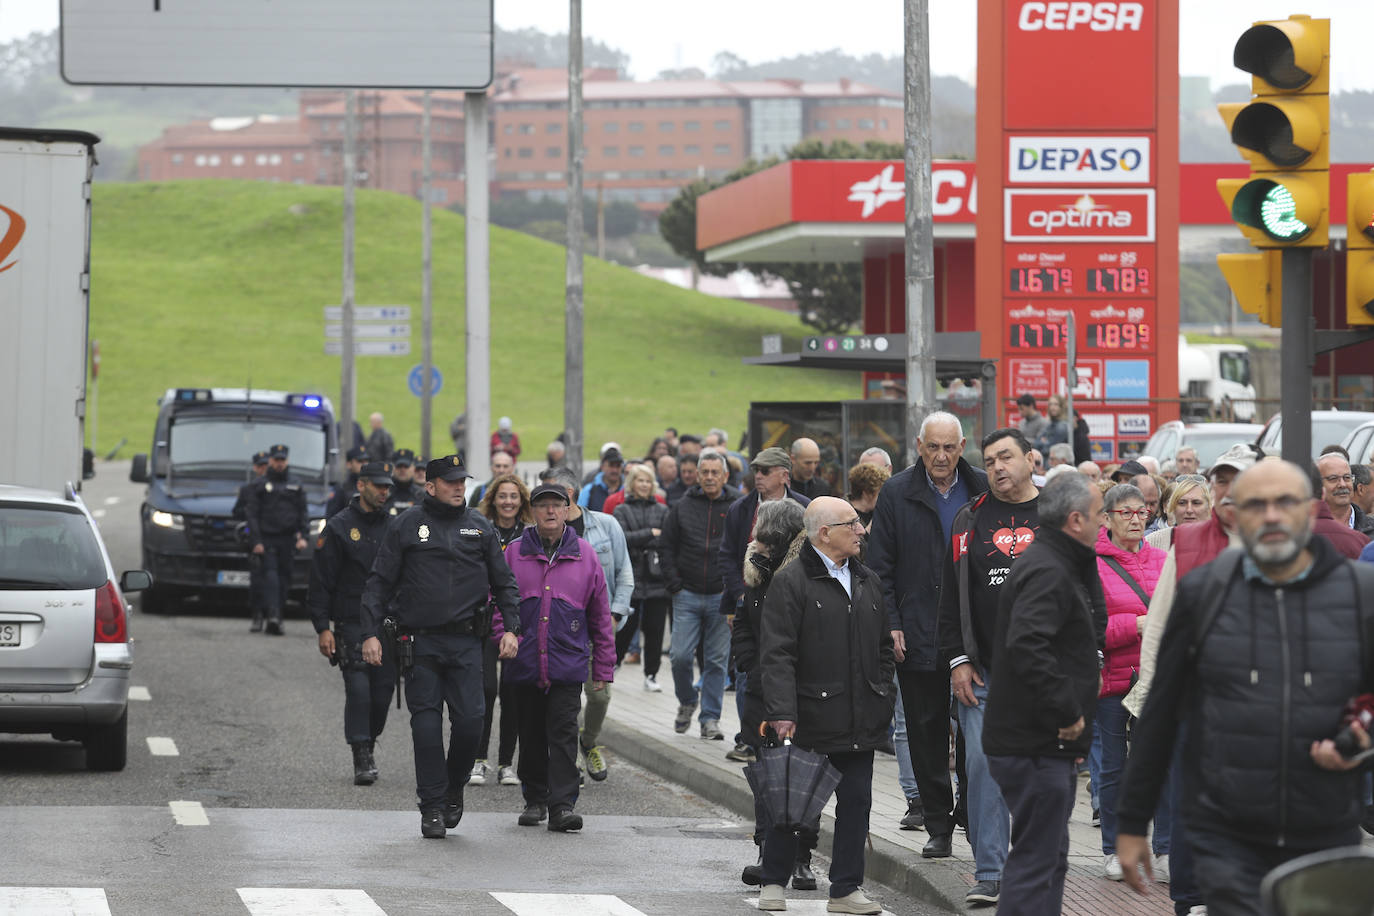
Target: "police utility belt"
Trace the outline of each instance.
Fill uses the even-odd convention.
[[[386,617],[382,623],[383,634],[393,642],[395,663],[399,679],[407,677],[417,664],[442,672],[442,667],[436,659],[425,657],[416,658],[414,650],[415,636],[451,635],[455,636],[468,635],[483,638],[491,634],[491,619],[488,606],[486,610],[481,609],[473,616],[464,620],[433,627],[405,627],[394,617]],[[397,709],[401,708],[401,692],[397,690]]]

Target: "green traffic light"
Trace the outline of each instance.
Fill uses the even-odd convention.
[[[1310,231],[1310,227],[1297,218],[1297,203],[1288,188],[1280,184],[1275,184],[1264,195],[1259,206],[1260,222],[1263,230],[1276,240],[1285,242],[1300,239]]]

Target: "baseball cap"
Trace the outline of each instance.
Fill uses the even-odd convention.
[[[1133,460],[1128,460],[1119,467],[1112,475],[1112,478],[1115,482],[1119,478],[1124,478],[1127,482],[1136,476],[1143,475],[1148,475],[1148,471],[1139,461]]]
[[[613,464],[619,463],[623,464],[624,460],[622,455],[618,448],[612,447],[605,450],[602,454],[600,459],[602,463],[609,462]]]
[[[289,455],[289,449],[287,445],[283,444],[273,444],[269,450],[269,458],[287,458]]]
[[[346,460],[353,461],[361,461],[365,462],[369,459],[365,448],[361,447],[354,447],[347,450],[346,455]]]
[[[450,455],[431,460],[426,467],[426,479],[454,481],[473,477],[468,473],[463,465],[461,457],[457,455]]]
[[[393,465],[388,462],[373,461],[365,464],[359,474],[360,478],[379,485],[393,486],[394,482],[391,476]]]
[[[531,492],[530,499],[531,503],[538,501],[541,497],[548,496],[554,496],[560,499],[566,504],[570,504],[567,491],[564,487],[551,483],[544,483],[539,485]]]
[[[404,448],[393,451],[392,462],[398,465],[405,465],[412,466],[417,463],[416,456],[413,450]],[[463,464],[460,458],[459,464]]]
[[[269,455],[266,450],[255,452],[252,458],[252,464],[255,466],[265,464],[268,462]]]
[[[1219,468],[1231,468],[1239,473],[1248,469],[1260,460],[1261,456],[1253,445],[1246,443],[1242,443],[1233,446],[1216,459],[1207,471],[1209,480]]]
[[[610,441],[603,443],[598,454],[603,461],[607,451],[614,450],[619,451],[619,444],[613,441]]]
[[[782,467],[791,470],[792,464],[789,454],[782,448],[774,446],[763,449],[756,454],[749,464],[754,468],[761,468]]]

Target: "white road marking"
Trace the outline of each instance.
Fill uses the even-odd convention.
[[[237,892],[252,916],[386,916],[385,912],[362,890],[334,889],[247,888],[239,888]]]
[[[105,892],[102,888],[65,887],[0,887],[0,914],[7,916],[86,916],[111,916]]]
[[[112,506],[118,504],[122,499],[118,496],[109,496],[104,499],[104,505],[108,506]]]
[[[791,914],[803,914],[803,916],[810,916],[827,913],[827,901],[814,899],[805,900],[787,899],[787,912]],[[757,909],[758,903],[758,895],[746,898],[747,903]],[[882,912],[883,916],[896,916],[892,912],[884,908]]]
[[[209,824],[208,817],[201,803],[194,801],[177,800],[169,802],[169,807],[176,824],[183,826],[205,826]]]
[[[131,701],[151,701],[151,696],[149,690],[146,686],[130,686],[128,693],[128,699]]]
[[[98,508],[91,511],[92,517],[96,519],[103,519],[107,514],[105,509]]]
[[[173,739],[166,737],[148,737],[146,740],[151,754],[158,756],[179,756],[179,752]]]
[[[642,912],[615,896],[594,894],[551,894],[491,892],[491,896],[518,916],[565,916],[576,913],[580,916],[645,916]]]

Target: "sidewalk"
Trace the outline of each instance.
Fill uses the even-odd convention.
[[[701,740],[695,716],[688,734],[678,735],[671,728],[677,706],[666,656],[658,676],[664,692],[653,694],[643,690],[641,665],[623,665],[618,671],[602,739],[613,772],[617,755],[688,788],[711,801],[729,808],[742,818],[753,820],[753,802],[740,764],[724,759],[738,726],[733,693],[727,693],[720,725],[728,737],[725,742]],[[924,830],[904,831],[897,827],[907,808],[899,786],[896,758],[878,752],[875,763],[867,874],[871,879],[952,912],[964,912],[963,895],[973,883],[972,853],[962,829],[954,831],[953,858],[923,860],[919,854],[928,837]],[[1091,808],[1084,779],[1070,827],[1069,869],[1063,911],[1067,916],[1169,916],[1174,912],[1165,887],[1152,888],[1152,896],[1140,898],[1124,884],[1101,878],[1100,832],[1090,825]],[[819,853],[828,854],[833,837],[834,800],[825,809]],[[992,914],[990,907],[966,911]]]

